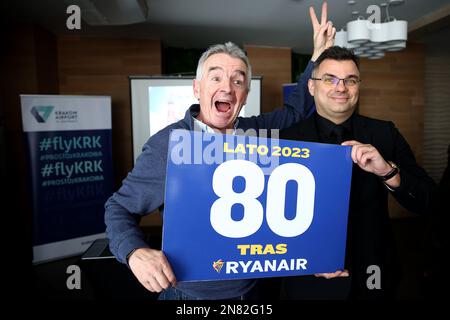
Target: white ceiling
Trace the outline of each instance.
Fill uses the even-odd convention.
[[[15,0],[3,0],[1,5],[3,22],[12,20],[27,21],[34,21],[58,34],[81,32],[85,34],[120,37],[147,38],[160,38],[165,46],[192,48],[204,48],[212,44],[231,40],[239,45],[245,44],[289,47],[299,53],[310,53],[312,48],[312,31],[308,11],[308,6],[313,5],[319,15],[322,1],[318,0],[147,0],[149,10],[147,22],[124,26],[103,26],[93,27],[83,23],[80,31],[68,31],[65,23],[68,16],[66,12],[67,4],[61,0],[41,0],[37,1]],[[403,5],[390,7],[390,14],[400,20],[407,20],[410,24],[450,4],[450,0],[405,0]],[[346,0],[328,0],[329,17],[338,29],[354,18],[351,12],[356,9],[365,17],[371,16],[365,12],[367,7],[373,4],[377,5],[390,0],[356,0],[356,4],[349,6]],[[382,20],[386,16],[384,8],[382,10]]]

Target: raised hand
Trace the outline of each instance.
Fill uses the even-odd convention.
[[[324,50],[330,47],[334,44],[334,40],[336,32],[336,30],[333,26],[331,21],[327,21],[327,3],[323,1],[321,15],[321,19],[320,24],[317,18],[314,8],[311,6],[309,9],[310,16],[313,29],[313,37],[314,51],[311,60],[315,61],[320,55]]]

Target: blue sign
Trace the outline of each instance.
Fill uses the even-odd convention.
[[[105,236],[104,211],[104,203],[113,191],[112,145],[111,132],[111,98],[103,96],[26,95],[21,95],[22,117],[25,139],[28,150],[32,209],[33,213],[33,264],[75,255],[84,252],[94,240]]]
[[[167,169],[163,233],[163,250],[171,265],[178,281],[217,280],[303,275],[335,271],[344,269],[346,234],[352,167],[351,147],[314,143],[233,135],[213,134],[174,129],[170,136]]]

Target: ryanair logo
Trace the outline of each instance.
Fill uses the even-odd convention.
[[[307,270],[307,259],[303,258],[292,258],[288,259],[265,259],[226,261],[219,259],[217,261],[213,261],[212,266],[214,270],[219,274],[223,268],[225,274],[235,274],[279,272]],[[287,244],[275,244],[277,245],[269,244],[264,245],[260,244],[240,244],[236,246],[241,256],[270,255],[275,255],[273,254],[283,255],[287,253]]]
[[[221,259],[218,260],[213,262],[212,267],[213,265],[214,270],[218,273],[220,273],[221,270],[224,264],[224,261]]]

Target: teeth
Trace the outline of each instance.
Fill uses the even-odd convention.
[[[227,111],[231,110],[231,103],[227,101],[217,100],[216,100],[214,104],[218,111],[223,112],[229,112]],[[219,106],[220,104],[220,108]]]

